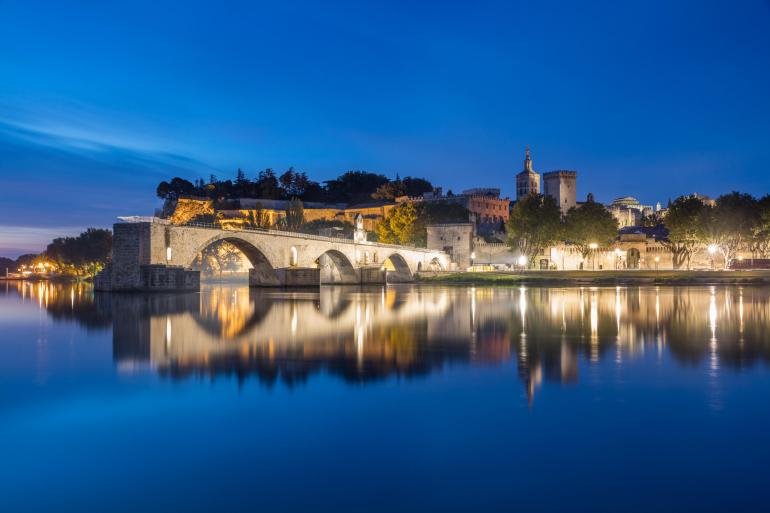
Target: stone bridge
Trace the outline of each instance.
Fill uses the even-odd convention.
[[[415,273],[421,271],[450,269],[450,255],[441,251],[369,242],[359,235],[353,239],[333,238],[299,233],[257,229],[223,229],[218,227],[201,225],[174,225],[157,218],[144,219],[140,221],[117,223],[114,227],[112,263],[94,280],[97,290],[121,291],[140,290],[199,290],[201,273],[192,269],[193,264],[205,248],[224,240],[240,249],[250,263],[249,286],[316,286],[326,284],[361,284],[412,281]]]

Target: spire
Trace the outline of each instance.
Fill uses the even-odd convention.
[[[533,173],[531,157],[530,156],[530,149],[528,145],[526,147],[526,155],[523,172],[524,171],[525,171],[529,173]]]

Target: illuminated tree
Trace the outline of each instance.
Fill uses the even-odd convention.
[[[511,250],[519,252],[527,257],[527,261],[531,266],[534,262],[536,257],[546,248],[558,242],[563,234],[563,228],[560,209],[555,200],[549,196],[531,194],[524,197],[515,203],[511,210],[509,219],[506,224],[507,242]]]
[[[700,222],[704,206],[701,200],[692,196],[687,197],[681,196],[669,205],[664,220],[664,225],[668,233],[666,240],[660,242],[671,251],[674,269],[681,269],[685,262],[689,270],[692,255],[700,242]]]
[[[304,223],[304,207],[302,201],[297,198],[293,198],[288,204],[286,210],[285,222],[286,228],[292,231],[298,231]]]
[[[594,244],[598,247],[605,247],[611,244],[618,234],[618,222],[605,207],[589,198],[586,202],[576,207],[571,208],[567,213],[564,220],[566,240],[578,248],[584,260],[588,257]]]

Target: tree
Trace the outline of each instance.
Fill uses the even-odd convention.
[[[277,178],[274,171],[269,168],[260,172],[255,184],[255,192],[257,197],[267,199],[281,199],[284,197]]]
[[[377,229],[378,239],[380,242],[393,244],[413,244],[418,238],[417,233],[422,226],[418,226],[419,214],[417,208],[413,202],[399,204],[378,226]]]
[[[270,227],[270,220],[268,212],[263,208],[261,203],[257,202],[253,210],[248,211],[244,225],[251,228],[266,229]]]
[[[112,231],[104,229],[90,228],[76,237],[68,237],[56,238],[48,245],[44,255],[53,260],[62,268],[69,268],[76,274],[94,274],[111,258],[112,242]]]
[[[285,224],[287,229],[294,231],[298,231],[304,223],[304,207],[302,201],[297,198],[292,198],[289,202],[286,209]]]
[[[427,224],[468,221],[468,210],[459,203],[438,201],[436,202],[407,202],[399,204],[377,227],[377,237],[380,242],[398,244],[414,245],[420,247],[425,247],[427,243]]]
[[[405,177],[403,180],[399,178],[385,183],[379,186],[375,192],[371,195],[373,199],[386,200],[393,200],[398,197],[405,196],[416,197],[433,190],[433,185],[428,181],[421,178]]]
[[[161,182],[156,189],[157,196],[162,199],[177,199],[181,196],[188,195],[193,195],[195,191],[195,186],[187,180],[175,176],[170,182]]]
[[[756,221],[751,230],[750,247],[752,254],[761,258],[768,258],[770,255],[770,195],[766,195],[756,202]]]
[[[370,199],[372,194],[382,185],[389,181],[385,176],[364,171],[348,171],[337,178],[326,182],[326,189],[330,201],[336,202],[347,203],[364,202]]]
[[[758,214],[757,201],[751,195],[737,192],[733,192],[718,197],[714,206],[705,206],[699,217],[699,238],[704,244],[715,245],[724,258],[724,266],[726,270],[734,258],[738,250],[749,245],[752,237],[752,232],[757,223]]]
[[[692,196],[682,196],[669,203],[666,215],[663,221],[668,234],[666,240],[661,241],[664,246],[671,251],[674,269],[681,269],[685,262],[689,270],[692,255],[699,243],[700,221],[704,206],[701,200]]]
[[[592,250],[591,246],[595,244],[599,247],[605,247],[611,244],[618,232],[618,222],[604,206],[593,201],[591,196],[588,201],[577,207],[573,207],[567,212],[564,222],[566,240],[578,248],[584,261]]]
[[[524,197],[515,203],[512,209],[506,226],[507,242],[511,250],[517,250],[522,254],[526,256],[530,266],[535,262],[537,256],[546,248],[558,242],[561,238],[563,231],[560,208],[552,197],[532,194]]]

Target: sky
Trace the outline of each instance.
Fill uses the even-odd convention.
[[[576,169],[579,200],[591,191],[600,202],[630,194],[649,204],[696,191],[713,196],[736,189],[761,196],[770,192],[770,0],[575,2],[541,1],[472,2],[356,1],[346,2],[76,1],[0,0],[0,257],[41,250],[52,237],[77,233],[89,226],[108,227],[121,215],[151,215],[161,202],[154,196],[157,183],[174,176],[232,178],[240,167],[251,177],[268,166],[280,172],[291,166],[322,182],[350,169],[423,177],[454,192],[473,187],[500,187],[504,195],[515,196],[515,174],[522,169],[525,146],[530,145],[535,170]]]

